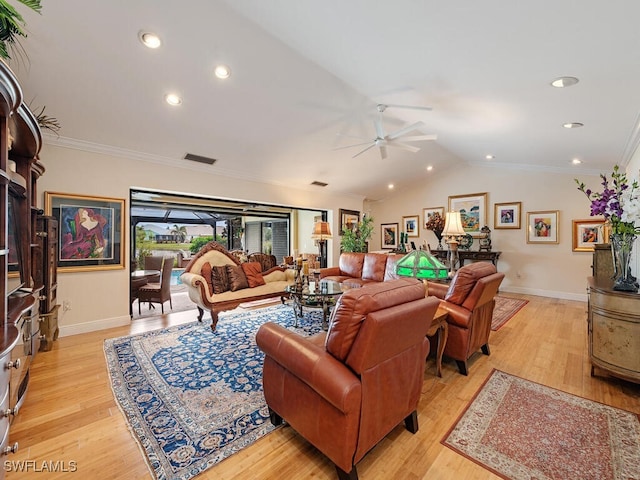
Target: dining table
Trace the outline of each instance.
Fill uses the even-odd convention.
[[[161,270],[148,269],[146,270],[136,270],[131,272],[131,292],[130,311],[130,315],[134,314],[133,313],[133,303],[137,297],[138,289],[148,283],[150,279],[159,277],[161,273]]]

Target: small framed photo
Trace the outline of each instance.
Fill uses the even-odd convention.
[[[390,223],[388,224],[381,224],[381,247],[384,249],[393,249],[398,248],[398,230],[399,228],[398,223]]]
[[[510,202],[508,203],[496,203],[494,206],[494,229],[521,229],[521,202]]]
[[[448,205],[449,211],[456,211],[460,212],[461,216],[462,225],[465,231],[473,237],[479,237],[482,235],[481,228],[487,224],[488,217],[487,214],[487,192],[481,193],[451,196],[448,197]]]
[[[403,216],[403,230],[407,235],[409,237],[419,237],[419,224],[420,222],[419,215],[415,215],[413,216]]]
[[[57,259],[58,272],[64,272],[120,269],[124,268],[124,199],[52,192],[45,192],[45,212],[58,220]]]
[[[559,210],[553,210],[551,211],[541,211],[527,212],[527,243],[555,244],[559,244],[559,234],[558,230],[559,220]]]
[[[423,220],[422,225],[423,229],[426,229],[426,225],[429,220],[433,215],[437,213],[440,217],[444,219],[445,217],[445,211],[444,207],[430,207],[428,208],[423,208]]]
[[[343,235],[344,230],[352,230],[358,225],[359,221],[360,212],[358,211],[343,209],[339,209],[340,222],[340,235]]]
[[[572,220],[573,244],[572,250],[576,252],[593,252],[595,244],[608,243],[608,231],[605,227],[605,219],[586,219],[584,220]]]

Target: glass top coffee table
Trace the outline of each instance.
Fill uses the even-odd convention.
[[[336,304],[337,298],[352,287],[344,286],[337,282],[331,281],[323,281],[314,284],[313,281],[310,286],[305,285],[302,290],[296,289],[296,285],[290,285],[286,287],[286,291],[290,296],[293,302],[292,305],[295,316],[295,322],[294,326],[298,327],[298,318],[302,318],[303,314],[303,308],[315,308],[323,310],[323,317],[322,328],[327,331],[328,325],[327,321],[330,313],[330,308]]]

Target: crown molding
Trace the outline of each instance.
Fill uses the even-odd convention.
[[[183,161],[186,163],[181,163],[182,159],[140,152],[123,148],[70,138],[47,133],[43,133],[44,143],[54,146],[129,159],[156,164],[214,175],[281,187],[292,188],[290,183],[266,180],[262,177],[245,172],[221,168],[215,165],[208,165],[195,162]],[[293,188],[297,190],[319,193],[319,187],[310,185],[299,185]],[[349,193],[338,193],[342,195],[363,201],[365,196]]]

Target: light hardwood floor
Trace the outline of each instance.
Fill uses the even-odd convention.
[[[490,338],[491,356],[477,354],[471,360],[468,378],[459,374],[453,361],[444,359],[442,378],[435,377],[434,361],[430,358],[426,365],[422,397],[419,406],[419,431],[413,436],[400,424],[357,465],[361,480],[414,479],[498,479],[495,475],[443,446],[440,441],[486,378],[494,368],[571,393],[640,414],[640,386],[602,375],[591,378],[587,342],[586,303],[522,295],[506,294],[528,299],[530,303]],[[78,478],[115,479],[151,479],[143,457],[112,395],[103,352],[103,339],[136,333],[194,320],[194,312],[181,312],[150,320],[136,320],[130,326],[58,339],[51,352],[40,352],[32,365],[31,382],[25,403],[11,427],[10,441],[20,443],[19,453],[5,458],[12,460],[24,460],[77,462]],[[288,426],[275,431],[200,475],[198,479],[336,479],[334,466]],[[6,479],[76,478],[74,473],[26,473],[7,472]]]

